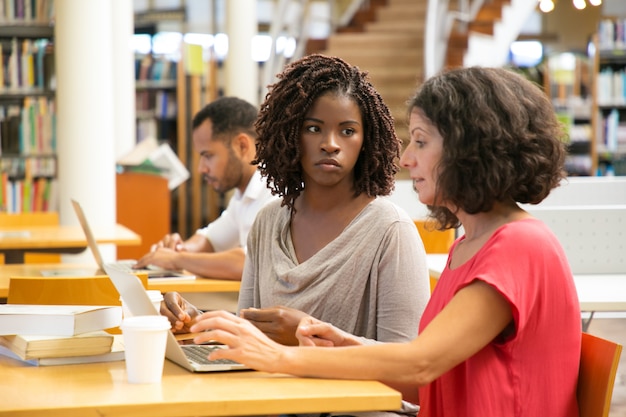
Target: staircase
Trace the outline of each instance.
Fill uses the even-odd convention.
[[[467,31],[453,31],[449,39],[446,60],[446,67],[479,65],[486,66],[502,66],[506,64],[510,44],[517,39],[523,25],[537,6],[537,0],[485,0],[484,4],[473,21],[469,23]]]
[[[398,135],[403,141],[408,141],[407,114],[406,103],[416,86],[423,81],[423,56],[424,30],[427,2],[412,0],[387,0],[384,5],[377,7],[374,13],[375,20],[360,24],[362,32],[347,29],[332,35],[326,42],[326,49],[319,52],[328,55],[337,56],[369,73],[372,82],[389,108],[395,121]]]
[[[359,12],[354,18],[351,26],[341,29],[322,43],[309,48],[308,53],[316,52],[340,57],[368,72],[374,85],[390,109],[395,122],[398,135],[405,143],[408,139],[407,112],[406,103],[415,89],[424,79],[424,60],[423,56],[425,23],[428,2],[424,0],[369,0],[370,8]],[[504,8],[514,3],[534,2],[534,0],[487,0],[473,22],[469,22],[468,31],[453,30],[448,45],[445,67],[463,66],[472,36],[493,38],[495,28],[502,25]],[[483,47],[478,53],[483,59],[490,54]]]
[[[510,4],[510,0],[488,0],[481,8],[474,20],[468,24],[468,31],[461,30],[457,27],[450,35],[447,50],[445,63],[446,67],[452,67],[463,66],[465,54],[468,48],[470,33],[481,34],[490,36],[494,36],[494,25],[502,20],[502,10],[503,6]]]

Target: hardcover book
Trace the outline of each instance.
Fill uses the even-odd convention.
[[[93,355],[97,355],[110,352],[114,339],[113,335],[103,331],[98,331],[72,336],[46,336],[24,335],[8,335],[0,336],[0,345],[4,346],[11,350],[23,360],[60,357]]]
[[[122,320],[122,311],[121,306],[91,306],[69,305],[39,305],[1,304],[0,309],[0,335],[32,335],[71,336],[84,333],[107,329],[119,326]]]
[[[53,357],[29,359],[23,359],[10,349],[4,346],[0,345],[0,354],[14,359],[26,364],[37,366],[45,366],[64,365],[88,363],[110,362],[115,361],[120,361],[125,359],[125,355],[122,334],[113,335],[114,341],[110,351],[100,354],[89,355]]]

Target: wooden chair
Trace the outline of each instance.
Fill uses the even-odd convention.
[[[583,332],[582,334],[581,357],[577,391],[577,396],[580,413],[578,417],[608,417],[618,365],[622,349],[621,345],[605,339]]]
[[[14,304],[36,304],[49,305],[53,304],[68,305],[121,305],[120,296],[109,277],[105,275],[89,276],[39,277],[10,277],[7,303]],[[147,286],[147,274],[137,274],[145,289]],[[119,333],[119,329],[112,329],[110,333]]]
[[[37,277],[10,277],[7,303],[16,304],[51,304],[74,305],[120,305],[120,295],[107,275],[99,275],[97,276],[73,276]],[[137,274],[143,286],[147,288],[147,274]]]
[[[425,247],[426,253],[448,253],[450,248],[454,241],[455,237],[455,229],[448,229],[444,231],[436,230],[433,221],[429,220],[414,220],[416,227]]]
[[[455,238],[455,229],[449,229],[444,231],[436,230],[432,220],[413,220],[416,226],[425,248],[426,254],[443,253],[447,254]],[[434,288],[438,279],[435,277],[431,276],[430,281],[431,293]]]
[[[17,227],[40,226],[55,226],[59,225],[59,216],[57,212],[38,212],[16,213],[4,213],[0,213],[0,227]],[[24,263],[57,263],[61,262],[61,255],[57,254],[26,253],[24,257]],[[4,255],[0,254],[0,264],[4,263]]]

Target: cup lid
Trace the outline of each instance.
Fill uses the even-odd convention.
[[[127,328],[153,330],[161,330],[166,329],[170,330],[171,326],[167,317],[158,315],[145,315],[143,316],[137,316],[127,317],[122,320],[121,329]]]
[[[161,301],[163,300],[163,296],[161,292],[158,290],[148,290],[146,291],[151,301]]]

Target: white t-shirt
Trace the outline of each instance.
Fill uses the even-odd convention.
[[[243,195],[240,190],[236,189],[226,208],[217,219],[205,227],[197,230],[196,233],[202,234],[210,241],[215,251],[218,252],[238,247],[246,248],[248,234],[259,210],[269,202],[279,197],[272,195],[270,189],[267,187],[266,178],[261,176],[260,172],[257,170],[251,178]]]

